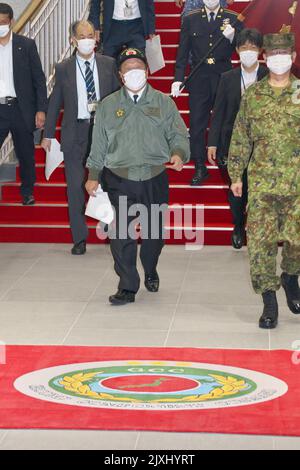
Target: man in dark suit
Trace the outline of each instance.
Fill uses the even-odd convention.
[[[221,78],[218,90],[211,123],[208,141],[208,159],[211,164],[218,162],[220,168],[225,169],[235,120],[239,110],[242,96],[248,87],[265,77],[268,73],[267,67],[259,64],[258,58],[263,45],[263,36],[257,30],[251,29],[244,29],[239,35],[237,39],[237,51],[241,60],[241,66],[223,74]],[[232,238],[232,244],[234,248],[238,249],[242,248],[245,236],[245,219],[246,207],[248,199],[247,182],[247,174],[246,170],[243,177],[244,189],[243,194],[241,198],[235,197],[231,190],[229,193],[229,201],[233,217],[234,227]]]
[[[221,74],[232,68],[231,57],[235,49],[237,33],[243,28],[243,24],[238,19],[236,13],[220,7],[220,0],[204,0],[205,7],[190,13],[184,17],[176,63],[175,81],[172,86],[171,93],[173,97],[178,97],[180,93],[180,88],[183,81],[191,52],[192,58],[192,69],[199,63],[222,37],[223,39],[212,51],[188,84],[188,89],[190,96],[190,131],[191,157],[195,162],[196,172],[192,180],[191,185],[200,185],[209,175],[205,165],[207,156],[206,143],[206,133],[212,108],[214,104],[217,89]]]
[[[89,20],[94,24],[96,31],[100,32],[100,19],[101,5],[103,8],[103,46],[104,54],[116,58],[124,46],[136,48],[143,51],[145,50],[145,42],[148,35],[151,39],[155,33],[155,23],[154,0],[91,0]]]
[[[44,126],[47,108],[47,95],[46,82],[36,45],[33,40],[12,33],[13,11],[8,4],[0,3],[0,149],[10,131],[13,139],[16,156],[19,162],[21,178],[21,194],[24,205],[34,205],[33,193],[35,180],[34,142],[33,131]]]
[[[87,21],[78,21],[71,26],[72,43],[77,49],[76,54],[56,66],[56,83],[50,98],[49,106],[42,145],[45,150],[49,150],[51,146],[51,139],[54,138],[57,121],[60,111],[64,107],[64,115],[62,123],[61,148],[64,154],[65,169],[69,207],[69,214],[74,246],[71,253],[78,256],[86,253],[86,241],[88,234],[85,216],[85,194],[84,190],[85,164],[89,149],[97,103],[121,87],[116,66],[114,59],[94,53],[96,43],[95,30],[92,24]]]

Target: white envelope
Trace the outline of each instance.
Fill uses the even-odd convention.
[[[51,139],[51,150],[47,151],[46,158],[45,176],[48,182],[50,178],[55,169],[59,167],[64,160],[64,156],[62,152],[61,151],[60,143],[55,139]]]
[[[160,70],[165,67],[165,62],[162,50],[161,41],[160,35],[156,35],[152,40],[150,39],[146,41],[146,55],[149,67],[151,74],[152,74]]]
[[[103,222],[108,225],[111,224],[114,219],[114,211],[107,193],[103,191],[100,185],[95,193],[96,197],[90,197],[87,205],[85,215],[97,220]]]

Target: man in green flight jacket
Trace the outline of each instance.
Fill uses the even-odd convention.
[[[118,59],[120,76],[124,85],[122,89],[106,98],[100,103],[97,111],[91,152],[87,162],[89,177],[86,186],[88,193],[92,196],[97,188],[100,180],[104,190],[108,192],[110,200],[115,210],[116,236],[111,239],[111,249],[115,264],[115,270],[120,279],[118,292],[109,299],[112,305],[123,305],[134,301],[140,286],[140,278],[136,267],[137,251],[137,240],[128,233],[128,229],[137,216],[129,215],[130,208],[137,204],[143,205],[148,214],[145,226],[148,226],[147,234],[143,235],[140,255],[145,274],[145,285],[148,291],[156,293],[159,289],[159,277],[157,271],[157,264],[164,244],[163,227],[163,213],[158,220],[150,213],[153,206],[167,205],[169,197],[168,180],[165,164],[169,162],[175,171],[181,171],[190,157],[188,131],[173,100],[164,94],[155,90],[147,83],[148,73],[147,61],[143,51],[132,48],[124,50]],[[119,226],[126,225],[126,237],[121,231]],[[124,203],[126,207],[126,219],[124,222]],[[155,231],[159,236],[152,236]]]

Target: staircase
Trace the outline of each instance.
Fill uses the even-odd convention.
[[[23,207],[20,203],[19,189],[20,185],[20,178],[18,168],[15,183],[5,183],[2,187],[0,203],[0,242],[61,243],[72,243],[68,217],[68,211],[66,195],[66,185],[63,165],[55,171],[48,183],[45,179],[45,154],[42,148],[36,147],[37,184],[35,190],[36,205],[32,207]],[[170,209],[174,215],[170,218],[170,225],[166,227],[170,234],[168,243],[182,244],[191,241],[192,233],[197,233],[203,237],[204,245],[229,245],[233,227],[227,198],[228,190],[228,179],[222,175],[218,168],[208,166],[211,176],[209,180],[200,187],[193,187],[189,185],[194,169],[193,164],[187,164],[181,174],[168,169],[170,180]],[[157,25],[157,32],[161,35],[166,65],[163,70],[153,75],[150,80],[151,85],[165,93],[169,93],[174,75],[174,68],[180,29],[180,12],[173,1],[156,1]],[[179,109],[184,120],[189,128],[188,94],[184,93],[176,101]],[[96,233],[97,222],[91,219],[87,219],[90,230],[89,243],[99,243]],[[176,217],[180,212],[183,205],[192,213],[192,219],[185,223]],[[246,7],[247,1],[240,1],[235,3],[234,7],[235,11],[241,11]],[[204,224],[200,223],[196,216],[199,212],[199,204],[204,208]],[[57,129],[57,138],[60,138],[60,119]],[[182,237],[178,238],[178,233],[182,231]]]

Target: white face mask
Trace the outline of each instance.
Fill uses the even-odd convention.
[[[286,73],[291,70],[293,62],[292,60],[292,56],[289,54],[277,54],[279,55],[274,55],[267,58],[267,66],[271,72],[277,75],[282,75]]]
[[[83,39],[77,41],[78,45],[77,47],[80,54],[84,55],[88,55],[92,54],[96,46],[96,40],[94,39]]]
[[[251,68],[258,60],[258,56],[260,54],[256,51],[249,50],[245,51],[242,51],[240,54],[240,59],[243,66]]]
[[[147,79],[145,70],[138,69],[134,69],[124,74],[124,80],[126,88],[134,92],[137,91],[141,90],[146,84],[147,83]]]
[[[6,36],[7,36],[10,31],[10,25],[1,25],[0,28],[0,38],[2,38]]]
[[[206,7],[211,10],[215,10],[216,8],[220,6],[220,0],[203,0],[203,2]]]

